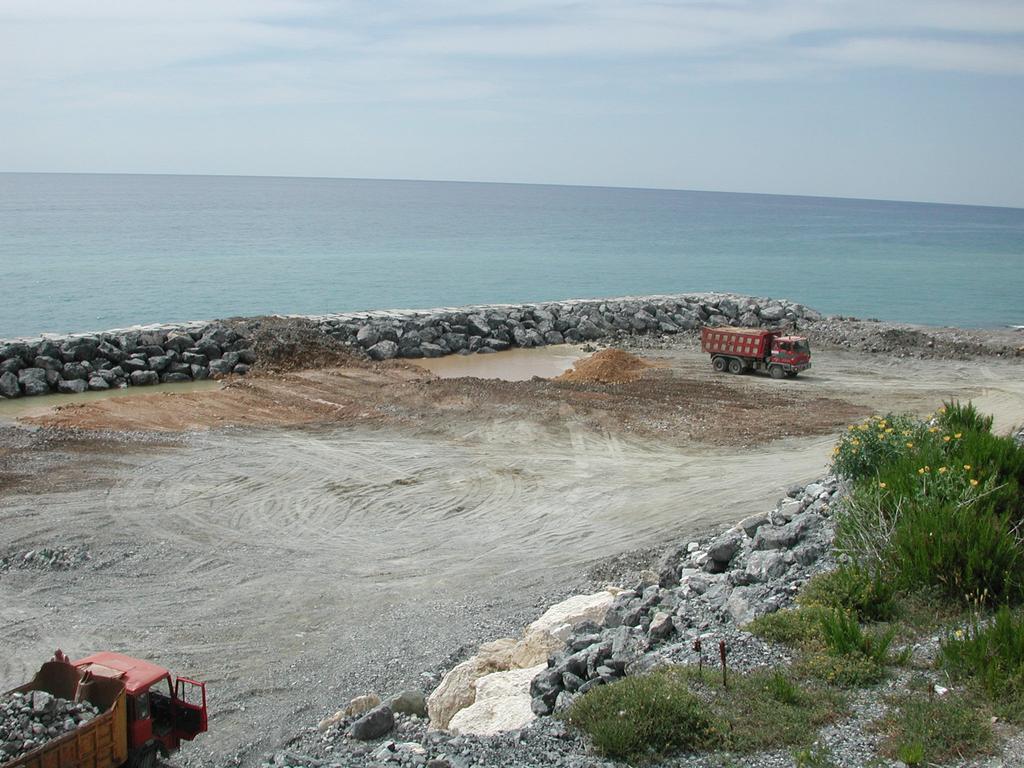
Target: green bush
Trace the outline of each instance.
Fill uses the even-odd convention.
[[[851,481],[874,480],[882,468],[915,447],[930,443],[935,445],[934,433],[930,433],[928,425],[913,416],[905,414],[888,414],[883,417],[874,417],[849,426],[847,433],[842,436],[833,450],[833,471],[838,475]]]
[[[903,416],[886,416],[854,426],[836,447],[835,469],[853,482],[851,491],[837,515],[836,547],[865,569],[878,575],[882,583],[903,591],[934,587],[953,600],[973,600],[984,594],[993,604],[1024,601],[1024,549],[1019,532],[1024,529],[1024,450],[1011,439],[991,434],[992,418],[980,416],[972,404],[946,403],[929,423]]]
[[[1024,614],[1015,614],[1005,606],[999,609],[991,621],[983,623],[976,619],[966,630],[958,630],[944,639],[940,647],[939,664],[954,678],[972,680],[992,702],[1002,716],[1019,721],[1024,713]]]
[[[689,689],[706,703],[714,719],[713,738],[708,746],[736,753],[750,753],[787,746],[794,747],[812,744],[821,726],[834,720],[846,711],[845,700],[835,692],[818,687],[806,687],[798,683],[786,669],[762,670],[730,675],[728,686],[723,687],[721,675],[712,671],[698,672],[692,668],[669,671],[678,679],[687,682]]]
[[[807,652],[795,665],[800,674],[819,680],[829,685],[844,688],[850,688],[873,685],[882,681],[886,676],[886,668],[868,657],[860,654],[848,654],[844,655],[834,654],[823,651]]]
[[[954,400],[950,402],[944,402],[938,413],[938,421],[943,430],[954,433],[979,432],[990,433],[993,423],[993,416],[982,416],[970,401],[966,406]]]
[[[910,765],[961,763],[971,756],[991,753],[995,744],[995,737],[988,717],[971,701],[951,693],[943,697],[918,694],[907,694],[893,699],[888,713],[877,725],[886,734],[881,746],[882,754]]]
[[[798,598],[799,604],[807,606],[815,605],[848,612],[865,621],[884,621],[893,617],[896,608],[895,597],[896,591],[892,582],[878,572],[873,573],[859,565],[844,565],[832,571],[817,575],[806,584]]]
[[[833,721],[847,710],[844,700],[836,692],[817,688],[805,689],[783,670],[731,673],[726,687],[717,671],[700,671],[690,668],[672,667],[593,689],[575,701],[564,716],[569,723],[587,733],[602,756],[631,761],[655,759],[675,751],[702,749],[725,749],[732,752],[747,753],[782,747],[811,746],[820,727]]]
[[[953,601],[974,601],[981,598],[990,602],[1019,601],[1024,594],[1024,553],[1016,536],[1006,521],[996,514],[977,510],[973,505],[962,506],[929,500],[908,506],[892,533],[889,550],[890,568],[895,584],[904,589],[935,588]]]
[[[822,644],[821,616],[829,610],[817,605],[808,605],[803,607],[782,610],[759,617],[744,627],[747,631],[768,641],[798,648],[806,648]]]
[[[870,632],[863,630],[855,616],[840,610],[833,610],[821,614],[822,634],[826,647],[831,654],[839,656],[862,656],[883,667],[888,660],[888,652],[895,632],[891,629],[883,632]]]
[[[705,707],[688,689],[686,684],[673,675],[657,672],[644,676],[627,678],[609,685],[594,688],[572,704],[567,714],[568,723],[586,732],[602,755],[619,760],[636,760],[656,757],[676,750],[692,750],[707,744],[712,735],[712,722]]]

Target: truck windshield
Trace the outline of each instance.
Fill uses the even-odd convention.
[[[794,342],[795,351],[807,354],[810,354],[810,349],[808,341],[804,339]]]

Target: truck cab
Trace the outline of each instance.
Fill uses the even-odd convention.
[[[809,344],[806,338],[797,336],[775,336],[772,341],[771,354],[767,364],[781,366],[784,374],[791,377],[797,375],[797,373],[810,367],[810,360],[811,354]]]
[[[169,671],[155,664],[112,652],[101,652],[74,662],[76,668],[97,677],[117,679],[124,683],[127,702],[127,727],[129,766],[144,768],[155,765],[158,752],[165,757],[179,748],[182,741],[190,741],[207,729],[207,708],[205,684],[183,677],[172,679]]]

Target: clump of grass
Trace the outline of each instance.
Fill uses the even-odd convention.
[[[712,720],[705,706],[688,689],[687,685],[672,675],[660,671],[644,676],[627,678],[609,685],[593,689],[573,703],[566,715],[567,722],[589,734],[595,747],[602,755],[615,759],[631,761],[650,759],[676,751],[694,750],[713,741]]]
[[[565,716],[569,723],[587,733],[602,756],[631,761],[655,759],[673,752],[700,749],[726,749],[740,754],[774,748],[810,746],[820,726],[832,721],[845,711],[845,702],[836,692],[804,687],[782,670],[732,674],[727,688],[717,673],[686,668],[666,668],[641,677],[631,678],[591,690],[572,704]]]
[[[717,746],[735,753],[749,753],[784,747],[811,746],[821,726],[836,720],[846,709],[846,702],[836,691],[802,685],[788,672],[776,670],[751,672],[730,681],[729,689],[722,689],[721,678],[708,672],[700,678],[689,677],[701,684],[697,694],[706,697],[716,720]]]
[[[890,657],[889,651],[896,632],[895,626],[884,630],[867,630],[861,627],[855,615],[844,611],[812,604],[765,615],[748,624],[745,629],[766,640],[791,646],[802,652],[797,664],[801,673],[832,685],[847,687],[874,684],[885,678],[887,665],[902,661]]]
[[[855,616],[840,610],[834,610],[821,614],[822,633],[825,644],[830,653],[837,656],[862,656],[881,667],[885,665],[889,657],[889,649],[896,630],[890,629],[883,632],[870,632],[863,629]]]
[[[859,565],[853,564],[841,566],[832,571],[817,575],[805,585],[798,599],[800,605],[810,606],[814,605],[848,612],[864,621],[885,621],[892,618],[896,610],[896,589],[892,582],[877,571],[873,572]]]
[[[821,618],[829,609],[816,605],[807,605],[801,607],[782,610],[759,617],[745,626],[746,630],[767,641],[797,648],[808,648],[819,647],[823,644]]]
[[[892,699],[890,712],[876,724],[885,735],[881,748],[882,755],[902,761],[910,766],[940,764],[964,760],[972,756],[991,753],[996,742],[989,718],[971,700],[952,694],[941,697],[917,694],[906,694]]]
[[[946,637],[940,646],[939,663],[953,678],[970,680],[992,703],[996,712],[1002,717],[1020,722],[1024,721],[1024,614],[1015,614],[1005,606],[998,610],[990,622],[983,623],[975,619],[966,630],[958,630]]]
[[[836,768],[836,765],[832,758],[831,753],[826,746],[818,745],[798,749],[793,751],[792,755],[794,763],[794,768]]]

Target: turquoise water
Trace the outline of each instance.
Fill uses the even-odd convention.
[[[698,291],[723,291],[791,298],[827,312],[918,323],[987,326],[1024,323],[1024,209],[1013,209],[744,194],[527,185],[279,178],[118,175],[0,174],[0,338],[47,332],[97,330],[133,324],[268,313],[325,313],[353,310]]]

